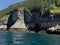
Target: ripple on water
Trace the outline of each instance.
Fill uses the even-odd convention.
[[[55,35],[43,34],[31,33],[26,33],[14,32],[0,32],[0,45],[60,45],[60,35]]]

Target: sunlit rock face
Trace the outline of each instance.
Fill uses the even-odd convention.
[[[50,15],[49,17],[42,17],[42,16],[40,16],[39,12],[37,13],[37,12],[32,13],[31,19],[27,18],[27,20],[26,20],[27,22],[29,21],[33,23],[28,23],[28,25],[29,27],[34,27],[35,26],[35,22],[37,22],[41,28],[42,27],[42,28],[49,28],[50,27],[56,26],[56,24],[59,24],[60,25],[60,19],[59,18],[60,18],[60,15],[59,14],[54,14],[54,16],[53,16],[53,21]],[[18,13],[19,16],[19,18],[16,22],[11,28],[28,28],[25,26],[25,23],[24,23],[24,13]],[[9,16],[5,16],[3,18],[0,19],[2,20],[2,25],[0,25],[1,28],[6,28],[7,21]],[[29,20],[27,21],[27,20]],[[28,16],[27,17],[28,17]]]
[[[10,28],[26,28],[24,22],[19,20],[17,20],[17,22]]]
[[[20,11],[19,10],[17,14],[18,16],[18,20],[16,22],[11,28],[26,28],[24,24],[24,19],[22,18],[24,18]]]
[[[18,18],[19,18],[16,22],[11,28],[26,28],[24,22],[24,17],[22,13],[20,12],[18,12]]]
[[[23,14],[19,13],[18,12],[18,16],[19,18],[11,28],[26,28],[24,23],[24,19]],[[0,28],[7,28],[7,26],[6,26],[9,16],[10,15],[6,16],[5,15],[2,19],[1,17],[1,23]]]

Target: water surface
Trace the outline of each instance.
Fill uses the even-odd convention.
[[[14,32],[0,32],[0,45],[60,45],[60,35],[55,35],[43,34],[31,33],[26,33]]]

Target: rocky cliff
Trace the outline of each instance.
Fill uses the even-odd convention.
[[[24,18],[23,14],[20,14],[19,18],[16,22],[11,28],[26,28],[24,22]],[[6,28],[7,21],[9,16],[4,16],[4,17],[0,19],[0,28]]]

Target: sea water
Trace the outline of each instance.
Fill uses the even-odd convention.
[[[14,32],[0,32],[0,45],[60,45],[60,35],[56,35],[48,34],[44,34],[32,33],[26,33]]]

